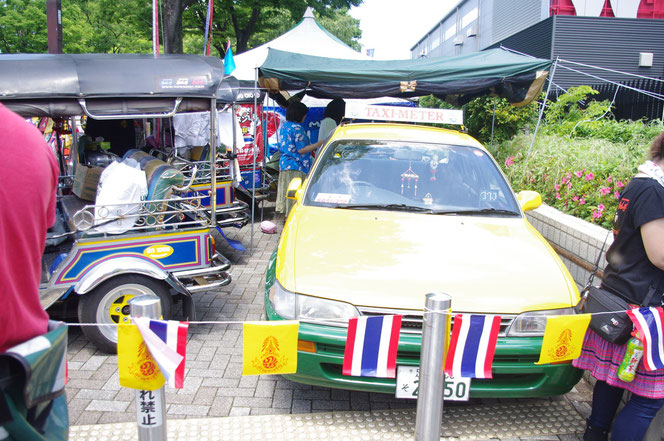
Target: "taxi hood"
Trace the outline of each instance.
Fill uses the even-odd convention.
[[[347,302],[356,305],[382,308],[422,310],[427,292],[442,292],[451,296],[453,311],[466,312],[517,314],[525,311],[571,307],[579,300],[573,280],[561,261],[546,242],[524,218],[518,217],[436,215],[398,212],[339,209],[300,206],[289,220],[282,235],[277,260],[277,277],[284,288],[297,293]]]

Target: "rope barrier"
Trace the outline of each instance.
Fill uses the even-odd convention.
[[[228,321],[185,321],[189,325],[237,325],[246,323],[259,322],[263,321],[267,322],[267,320]],[[479,314],[455,312],[451,312],[444,310],[434,310],[424,309],[423,314],[437,313],[453,317],[459,314],[476,315],[508,315],[518,317],[519,314],[503,314],[499,313],[491,314]],[[542,318],[555,317],[562,317],[567,316],[572,317],[584,314],[588,314],[592,316],[599,315],[613,314],[626,311],[619,310],[617,311],[608,311],[592,313],[568,314],[550,314],[537,316]],[[91,326],[120,326],[116,323],[64,323],[68,326],[78,326],[82,327]],[[337,323],[343,323],[339,321],[331,319],[326,320],[322,319],[317,320],[312,320],[302,321],[305,323],[330,325],[333,320]],[[272,323],[278,323],[278,321],[269,321]],[[400,315],[398,314],[385,314],[388,315]],[[530,312],[539,312],[537,311],[527,311]]]

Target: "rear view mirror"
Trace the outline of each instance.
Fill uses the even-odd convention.
[[[517,196],[518,201],[521,207],[524,212],[532,210],[538,208],[542,204],[542,200],[541,196],[538,192],[534,191],[525,190],[518,193]]]
[[[300,178],[293,178],[290,182],[288,186],[286,194],[286,198],[292,199],[296,199],[300,192],[298,191],[301,189],[302,183],[302,179]]]

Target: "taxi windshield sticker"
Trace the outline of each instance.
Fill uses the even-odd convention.
[[[315,198],[315,202],[328,203],[342,204],[346,204],[350,201],[351,195],[349,194],[322,193],[318,193]]]

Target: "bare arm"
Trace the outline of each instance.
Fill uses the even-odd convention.
[[[664,270],[664,218],[660,218],[646,223],[641,226],[641,233],[646,253],[650,261],[658,268]]]
[[[323,144],[324,140],[321,140],[313,144],[308,145],[299,150],[298,151],[299,154],[304,154],[312,151],[318,148]]]

